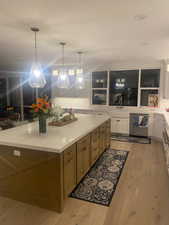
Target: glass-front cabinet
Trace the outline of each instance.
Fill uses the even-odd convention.
[[[110,82],[109,83],[109,105],[114,106],[137,106],[138,92],[138,84],[139,74],[139,70],[125,70],[121,71],[110,71],[109,78]]]
[[[93,72],[92,75],[92,104],[97,105],[106,105],[108,104],[107,100],[108,90],[108,72],[106,71],[99,71],[97,72]]]
[[[133,70],[128,70],[102,71],[92,72],[92,104],[98,105],[121,106],[131,106],[136,107],[143,106],[154,107],[158,107],[159,94],[160,74],[160,69],[137,69]]]

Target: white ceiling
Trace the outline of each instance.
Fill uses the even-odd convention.
[[[76,51],[81,50],[85,52],[85,62],[89,65],[95,67],[99,65],[113,65],[117,63],[156,62],[169,57],[169,0],[87,0],[17,0],[0,0],[0,70],[15,70],[26,71],[30,67],[33,56],[33,42],[34,38],[33,34],[30,30],[30,26],[37,26],[41,29],[38,35],[39,58],[42,63],[47,64],[60,63],[60,49],[59,42],[63,41],[67,42],[66,50],[67,62],[73,63],[77,61]]]

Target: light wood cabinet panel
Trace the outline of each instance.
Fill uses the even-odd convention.
[[[98,127],[97,129],[92,132],[91,135],[91,164],[92,164],[96,161],[100,154],[100,148],[99,144],[100,132]]]
[[[99,129],[99,143],[100,155],[104,150],[104,125],[101,125]]]
[[[111,133],[111,123],[110,118],[106,123],[106,148],[109,148],[110,147]]]
[[[64,152],[63,156],[64,164],[63,162],[64,172],[64,195],[65,197],[72,191],[76,184],[76,144],[74,144],[66,150]]]
[[[81,179],[89,169],[90,165],[90,135],[87,136],[83,138],[79,141],[77,143],[77,183],[80,182]]]
[[[107,121],[99,127],[99,142],[100,154],[102,154],[105,150],[107,148],[110,146],[110,131],[111,127],[110,120]]]
[[[112,116],[111,121],[111,131],[114,133],[120,133],[129,134],[129,119],[127,118],[113,118]]]
[[[6,197],[45,208],[59,212],[63,211],[63,154],[57,154],[48,152],[36,151],[33,150],[14,147],[0,146],[0,195]],[[18,156],[14,155],[14,151],[16,151],[20,154]]]

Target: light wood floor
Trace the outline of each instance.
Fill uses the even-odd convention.
[[[163,154],[161,144],[154,142],[150,145],[148,145],[112,141],[112,148],[116,149],[129,150],[130,152],[129,156],[119,182],[110,207],[106,207],[79,200],[68,198],[63,214],[59,214],[54,212],[42,209],[5,198],[0,197],[0,225],[169,225],[169,178],[165,167]]]

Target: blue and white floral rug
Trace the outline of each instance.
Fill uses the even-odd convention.
[[[70,197],[71,197],[91,202],[99,204],[106,206],[109,206],[111,202],[114,193],[117,185],[124,166],[129,152],[120,150],[107,149],[100,157],[89,171],[81,181],[76,187],[70,195]]]

